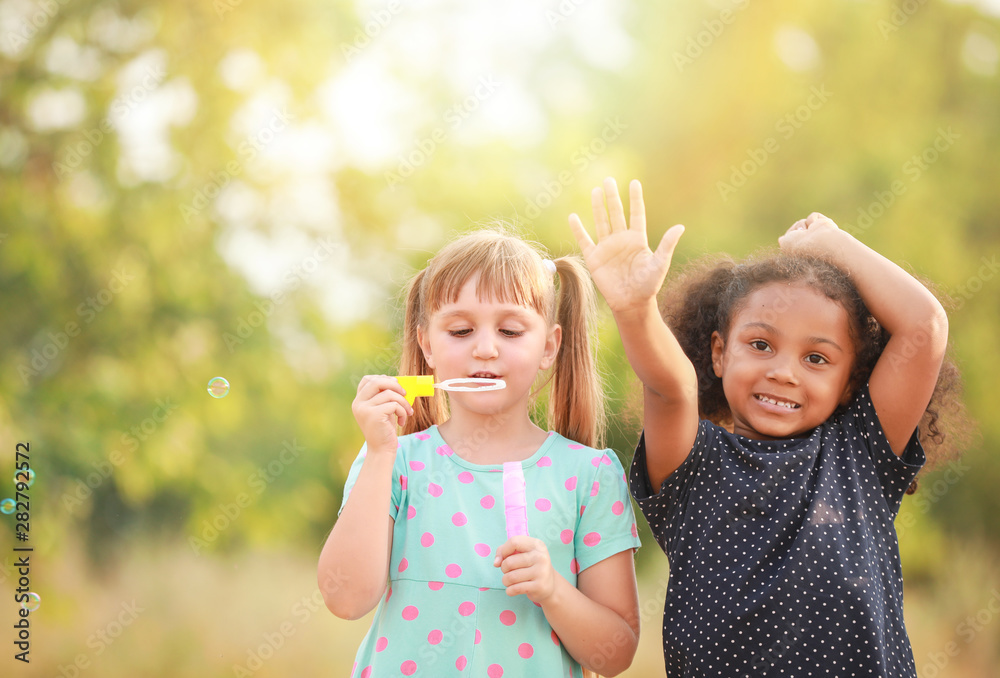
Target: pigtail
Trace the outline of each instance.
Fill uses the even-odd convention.
[[[661,314],[696,371],[698,382],[699,417],[724,426],[731,418],[731,412],[723,391],[721,379],[715,375],[712,360],[712,334],[717,330],[724,338],[728,331],[728,309],[720,309],[720,302],[734,279],[735,262],[730,258],[706,257],[689,264],[683,274],[667,287],[660,303]]]
[[[422,321],[423,299],[423,284],[426,268],[412,278],[406,292],[405,314],[399,375],[430,375],[434,372],[427,363],[418,342],[418,329]],[[447,408],[443,396],[436,394],[432,397],[424,397],[416,398],[413,405],[415,415],[407,419],[401,430],[404,435],[422,431],[434,424],[439,424],[447,419]]]
[[[592,350],[590,332],[596,317],[596,303],[593,285],[583,265],[575,258],[563,257],[554,261],[559,278],[556,321],[562,327],[562,340],[552,373],[552,384],[548,399],[548,424],[551,429],[570,439],[591,447],[603,447],[606,422],[604,402],[604,392]]]

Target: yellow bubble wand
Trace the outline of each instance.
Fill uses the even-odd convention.
[[[435,388],[453,392],[471,392],[492,391],[506,388],[505,380],[498,379],[474,378],[459,378],[449,379],[435,384],[434,375],[420,375],[416,376],[396,376],[397,380],[406,391],[405,399],[412,406],[417,397],[433,396]]]

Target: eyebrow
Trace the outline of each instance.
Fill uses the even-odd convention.
[[[774,326],[761,321],[747,322],[740,329],[748,329],[759,328],[766,332],[780,336],[782,333]],[[831,339],[818,336],[809,336],[806,341],[811,344],[821,343],[830,345],[843,354],[844,350],[840,345]]]
[[[499,314],[501,318],[514,317],[522,319],[526,319],[530,318],[530,313],[525,309],[518,307],[508,309],[504,309]],[[436,314],[441,318],[464,317],[474,316],[474,312],[466,309],[458,309],[445,312],[438,311]]]

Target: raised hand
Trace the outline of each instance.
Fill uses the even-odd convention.
[[[369,452],[376,451],[395,451],[397,444],[397,425],[405,425],[406,418],[413,415],[413,410],[405,398],[405,390],[394,377],[382,375],[365,375],[359,384],[356,397],[352,404],[352,411],[365,438]]]
[[[592,240],[577,214],[570,214],[569,223],[596,285],[601,292],[613,312],[627,311],[644,304],[657,294],[666,276],[674,249],[684,229],[678,224],[665,233],[654,253],[648,246],[645,211],[640,183],[634,179],[630,184],[630,224],[626,222],[623,205],[614,178],[606,178],[602,186],[592,190],[592,205],[598,243]]]
[[[824,242],[831,234],[844,233],[831,219],[818,212],[813,212],[807,218],[796,221],[778,240],[779,245],[782,250],[791,254],[806,254],[821,255],[827,253],[830,246],[829,241]]]

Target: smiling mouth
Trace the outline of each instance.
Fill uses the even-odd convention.
[[[479,372],[472,374],[469,378],[470,380],[483,379],[497,379],[500,377],[494,373],[488,372]]]
[[[792,402],[780,400],[760,394],[754,394],[754,398],[759,401],[790,410],[794,410],[800,408],[800,405]]]

